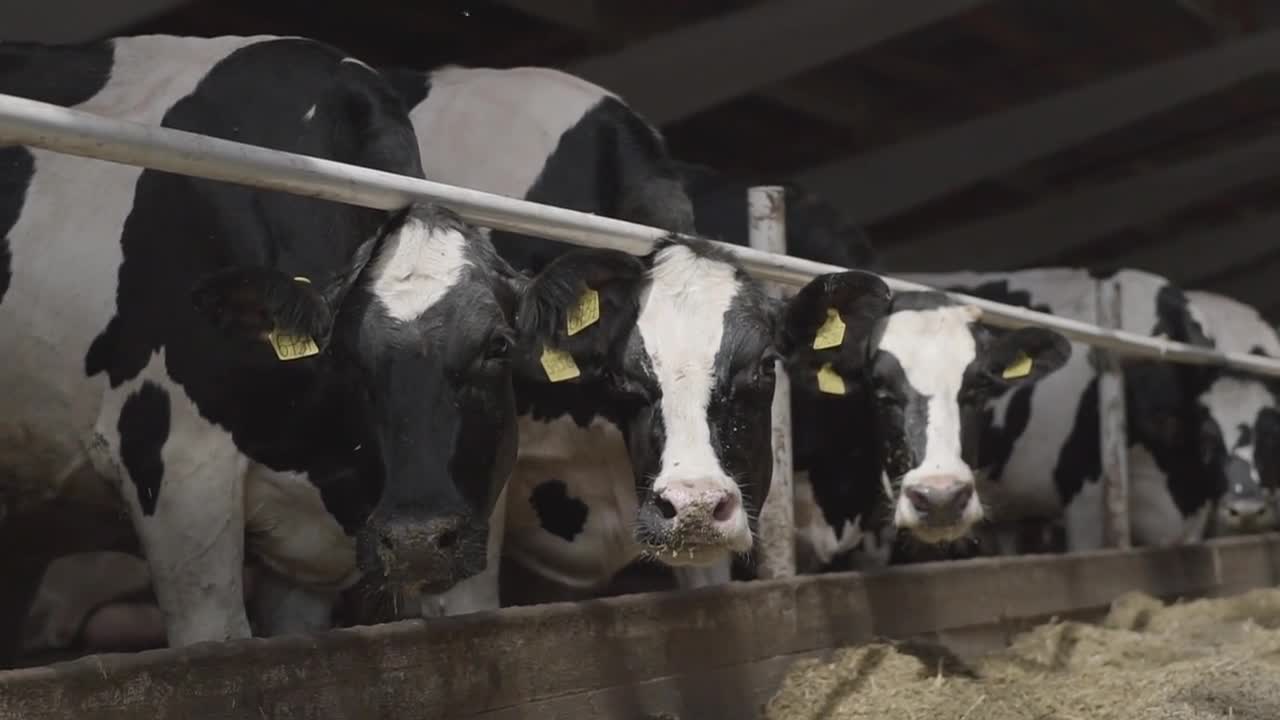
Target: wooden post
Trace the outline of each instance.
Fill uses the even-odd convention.
[[[1098,388],[1100,444],[1103,491],[1103,540],[1106,547],[1124,549],[1132,547],[1129,518],[1129,491],[1127,457],[1127,427],[1123,362],[1118,354],[1098,348],[1094,350],[1099,365],[1099,384]],[[1122,294],[1118,283],[1113,277],[1099,281],[1096,292],[1097,324],[1103,328],[1122,329]]]
[[[794,502],[793,497],[790,392],[789,379],[782,364],[778,363],[776,369],[777,378],[772,410],[772,438],[773,472],[770,491],[760,511],[757,572],[761,580],[794,576],[796,572],[794,533]],[[749,244],[754,249],[786,255],[785,215],[785,196],[783,188],[775,186],[751,187],[748,192]],[[780,287],[772,286],[769,291],[776,295],[781,293]]]

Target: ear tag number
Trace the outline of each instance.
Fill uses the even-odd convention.
[[[843,342],[846,326],[839,314],[834,308],[828,308],[826,319],[816,334],[813,344],[813,349],[818,350],[839,346]]]
[[[548,378],[552,383],[556,383],[579,377],[580,371],[573,358],[569,353],[561,350],[555,350],[545,346],[541,358],[541,363]]]
[[[1006,367],[1002,373],[1002,378],[1007,380],[1021,378],[1026,376],[1030,373],[1033,363],[1031,358],[1025,352],[1019,352],[1016,358],[1010,365]]]
[[[294,335],[283,333],[277,329],[271,331],[267,337],[279,360],[288,361],[313,356],[319,354],[320,350],[315,342],[311,337],[303,335]]]
[[[600,319],[599,293],[595,290],[587,287],[580,297],[577,304],[570,312],[567,319],[567,335],[572,336],[595,323]]]
[[[817,377],[818,389],[824,393],[842,396],[846,394],[846,388],[844,380],[832,367],[831,363],[826,363],[817,371]]]

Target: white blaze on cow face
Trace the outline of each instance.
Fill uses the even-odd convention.
[[[412,322],[441,300],[457,282],[468,261],[466,255],[466,240],[460,231],[451,228],[430,226],[411,216],[398,233],[388,239],[370,269],[372,279],[371,290],[384,306],[389,316],[401,322]]]
[[[1233,534],[1265,531],[1276,525],[1276,514],[1271,491],[1262,480],[1258,462],[1257,449],[1261,440],[1258,426],[1265,412],[1275,407],[1274,399],[1262,381],[1236,377],[1220,377],[1199,397],[1199,403],[1206,412],[1201,431],[1201,459],[1206,465],[1220,470],[1225,487],[1217,508],[1216,527],[1217,534]]]
[[[893,498],[895,524],[932,543],[958,539],[983,517],[983,511],[975,490],[974,473],[963,457],[961,392],[967,368],[977,359],[978,349],[971,326],[979,316],[977,309],[966,306],[946,306],[932,309],[893,312],[887,319],[876,350],[878,355],[891,357],[899,369],[884,373],[884,366],[894,367],[893,362],[877,362],[873,372],[880,385],[876,389],[881,423],[893,426],[882,431],[887,468],[897,482],[888,483],[898,490]]]
[[[658,405],[664,437],[659,467],[651,491],[660,512],[674,522],[674,534],[686,540],[679,551],[659,556],[671,564],[700,564],[725,551],[746,552],[753,542],[739,484],[724,470],[712,441],[708,411],[717,377],[716,361],[725,333],[726,314],[742,286],[733,267],[717,259],[704,257],[681,245],[660,250],[650,274],[650,282],[641,297],[637,328],[661,396]]]

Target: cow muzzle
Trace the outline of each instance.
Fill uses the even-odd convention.
[[[740,489],[728,478],[708,477],[656,481],[650,498],[639,508],[636,541],[663,561],[673,565],[702,565],[722,559],[727,552],[747,552],[753,543],[749,524]]]
[[[444,592],[457,583],[482,571],[485,565],[485,553],[488,530],[486,521],[478,521],[468,513],[455,513],[426,517],[392,513],[372,517],[357,539],[357,560],[361,571],[370,576],[381,577],[385,585],[398,590],[431,593]]]
[[[956,475],[933,475],[909,479],[904,482],[895,506],[895,525],[907,530],[924,542],[933,543],[953,541],[967,535],[973,526],[982,519],[983,513],[972,476],[964,477]]]

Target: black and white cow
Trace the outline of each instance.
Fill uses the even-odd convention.
[[[965,542],[990,503],[977,479],[983,412],[991,399],[1005,392],[1020,392],[1053,377],[1072,356],[1071,346],[1059,333],[1036,327],[1000,332],[980,323],[981,313],[976,307],[956,304],[940,292],[899,292],[862,344],[844,348],[825,375],[792,374],[798,406],[793,415],[796,469],[796,524],[798,551],[808,570],[819,569],[850,550],[888,551],[895,536],[926,549]],[[872,566],[887,562],[886,553],[869,561]]]
[[[1196,404],[1201,460],[1222,492],[1205,532],[1209,537],[1275,530],[1279,522],[1274,491],[1280,486],[1280,400],[1275,381],[1222,369],[1197,368],[1206,374]],[[1280,359],[1280,335],[1253,307],[1224,296],[1202,291],[1190,291],[1186,295],[1215,347],[1226,352],[1252,353]],[[1169,526],[1170,522],[1143,518],[1143,525]],[[1134,507],[1135,516],[1153,513],[1157,508]]]
[[[744,382],[732,377],[742,359],[718,349],[720,340],[764,352],[776,321],[759,287],[722,254],[698,243],[671,246],[644,259],[644,278],[634,286],[639,312],[611,390],[576,393],[554,386],[530,390],[517,383],[521,414],[519,457],[505,504],[507,537],[490,543],[538,574],[573,588],[595,588],[644,551],[676,566],[678,579],[685,586],[726,579],[725,551],[744,552],[752,546],[748,516],[758,508],[768,483],[768,397],[738,394],[735,401],[749,403],[725,419],[709,400]],[[425,75],[388,70],[409,102],[427,177],[439,181],[653,225],[685,234],[695,225],[678,164],[671,160],[661,135],[614,94],[578,78],[548,68],[495,69],[446,67]],[[495,246],[515,267],[539,272],[570,249],[566,244],[494,232]],[[686,532],[678,544],[651,530],[703,511],[734,532],[726,539],[710,532],[701,551]],[[484,591],[470,592],[476,578],[437,603],[438,613],[496,606],[496,584],[486,579]],[[734,217],[727,238],[745,242]],[[864,277],[868,289],[883,287]],[[680,475],[704,475],[699,482]],[[715,222],[698,228],[714,232]]]
[[[241,590],[244,543],[269,566],[305,584],[341,589],[365,571],[387,583],[441,590],[483,568],[487,517],[515,456],[516,432],[510,369],[517,281],[484,238],[448,212],[421,205],[387,213],[13,146],[0,148],[0,395],[0,494],[11,518],[48,499],[115,487],[147,554],[171,646],[249,635]],[[422,177],[413,130],[398,94],[371,68],[327,46],[303,39],[225,37],[209,39],[146,36],[67,47],[0,44],[0,91],[140,123],[155,124]],[[355,542],[327,514],[309,474],[374,487],[323,488],[329,500],[349,490],[376,498]],[[254,495],[281,494],[290,501],[256,504]],[[280,507],[311,521],[282,520]]]
[[[1070,359],[1059,371],[1037,383],[1001,392],[986,405],[976,429],[983,499],[995,524],[1007,526],[1023,519],[1063,520],[1069,549],[1078,550],[1102,547],[1102,533],[1097,366],[1089,346],[1074,343]],[[1135,542],[1154,543],[1158,536],[1198,537],[1217,490],[1196,459],[1194,403],[1204,382],[1195,367],[1130,359],[1125,366]],[[1043,268],[1001,273],[902,274],[903,279],[1089,322],[1095,322],[1098,282],[1111,279],[1120,284],[1123,298],[1123,330],[1207,346],[1203,323],[1183,292],[1163,277],[1129,269],[1108,275],[1070,268]],[[1153,526],[1144,519],[1145,508],[1177,506],[1177,522]],[[1002,535],[1002,551],[1011,552],[1007,533]],[[1149,482],[1144,476],[1152,471],[1159,475]]]

